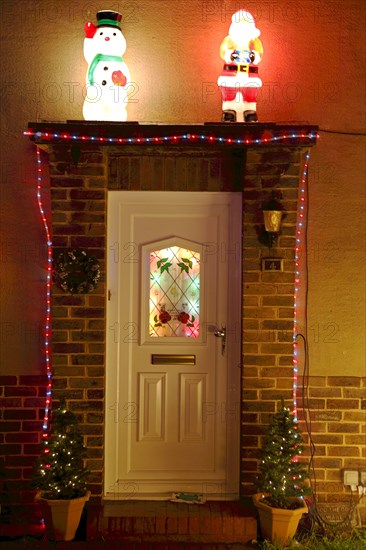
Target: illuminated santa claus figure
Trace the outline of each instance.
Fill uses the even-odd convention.
[[[250,13],[241,9],[232,16],[232,22],[229,29],[229,33],[222,42],[220,48],[220,55],[224,62],[223,70],[218,79],[218,83],[222,96],[222,121],[227,122],[234,122],[238,121],[257,122],[256,106],[258,89],[262,86],[262,82],[258,75],[258,67],[263,55],[263,47],[259,38],[260,32],[256,27],[253,17]]]
[[[130,74],[127,66],[122,57],[126,49],[126,42],[120,27],[122,16],[119,12],[105,10],[97,12],[97,26],[90,22],[85,23],[84,56],[88,64],[86,79],[86,95],[83,108],[84,120],[113,121],[125,121],[127,117],[128,90],[130,83]]]

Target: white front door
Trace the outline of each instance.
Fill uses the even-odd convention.
[[[240,368],[241,316],[241,193],[132,192],[110,191],[108,195],[107,330],[105,465],[105,496],[112,498],[170,498],[173,492],[200,493],[211,499],[234,499],[238,497],[239,487]]]

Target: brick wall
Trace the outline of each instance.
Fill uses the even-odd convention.
[[[85,248],[100,261],[102,278],[97,290],[87,295],[69,295],[54,286],[52,295],[53,335],[53,396],[56,403],[61,393],[66,396],[69,407],[78,415],[88,451],[87,465],[92,471],[90,487],[95,498],[102,494],[103,460],[105,349],[105,284],[106,208],[107,189],[134,190],[243,191],[244,201],[243,254],[243,369],[241,463],[241,489],[243,496],[253,492],[259,445],[270,416],[282,395],[291,404],[292,392],[292,345],[295,235],[298,189],[304,158],[304,148],[276,146],[238,148],[196,147],[189,152],[186,147],[170,146],[145,147],[142,153],[141,145],[124,148],[83,144],[80,150],[70,151],[69,145],[48,145],[52,207],[52,228],[55,257],[62,248]],[[345,500],[349,497],[341,482],[340,468],[365,465],[364,429],[365,411],[365,381],[357,377],[311,377],[307,380],[310,410],[303,413],[301,395],[299,401],[299,415],[312,421],[312,438],[316,446],[315,469],[319,499],[325,500]],[[5,408],[2,413],[3,428],[2,443],[12,446],[3,449],[19,459],[23,466],[15,467],[16,461],[10,461],[14,483],[6,486],[7,490],[12,487],[14,503],[21,496],[19,491],[24,491],[27,499],[26,479],[37,451],[43,403],[44,379],[26,384],[35,391],[30,396],[11,394],[11,388],[25,387],[24,377],[3,377]],[[263,225],[261,210],[262,199],[274,189],[281,191],[286,212],[277,248],[270,253],[284,259],[282,272],[262,272],[261,259],[269,254],[268,248],[260,244],[258,237]],[[11,418],[13,408],[26,417]],[[79,156],[77,167],[72,161]]]
[[[29,486],[33,463],[38,456],[41,430],[43,421],[47,380],[47,376],[16,376],[8,375],[0,377],[0,403],[1,407],[0,428],[0,484],[1,488],[0,495],[1,514],[0,519],[0,535],[16,536],[28,532],[29,517],[38,513],[33,505],[34,493]]]

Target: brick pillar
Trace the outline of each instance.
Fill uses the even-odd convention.
[[[255,481],[261,437],[269,420],[270,414],[276,411],[276,405],[282,397],[292,404],[293,364],[294,268],[298,189],[303,166],[300,149],[288,149],[281,147],[268,150],[248,148],[244,185],[243,290],[243,367],[242,406],[241,473],[241,487],[243,495],[249,495],[255,492]],[[263,229],[262,203],[271,195],[272,189],[281,192],[285,214],[282,222],[281,233],[276,247],[270,250],[261,244],[258,237]],[[262,270],[262,258],[270,256],[283,258],[283,272],[267,272]]]
[[[66,397],[68,407],[78,416],[87,451],[86,466],[92,471],[89,487],[93,495],[102,495],[104,414],[105,346],[105,283],[106,211],[106,163],[103,153],[96,147],[84,147],[79,157],[77,167],[73,166],[69,147],[57,146],[49,155],[52,210],[53,252],[55,259],[60,251],[66,248],[84,249],[90,255],[97,259],[101,267],[101,278],[97,288],[89,294],[68,294],[53,284],[52,295],[52,310],[53,394],[54,406],[61,394]]]

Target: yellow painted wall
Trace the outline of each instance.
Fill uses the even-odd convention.
[[[1,0],[0,5],[1,35],[1,288],[1,374],[40,373],[42,338],[40,334],[44,309],[45,254],[44,235],[37,209],[35,190],[35,148],[22,134],[29,121],[82,119],[83,90],[86,68],[83,56],[84,22],[94,20],[97,9],[116,9],[124,15],[122,28],[127,40],[126,60],[136,87],[129,109],[129,120],[181,123],[220,120],[221,102],[216,83],[222,64],[218,52],[221,41],[228,31],[231,14],[242,6],[249,9],[256,18],[264,48],[260,74],[264,83],[258,107],[259,121],[305,121],[320,125],[320,141],[312,153],[309,183],[309,287],[308,320],[311,375],[323,374],[366,376],[365,359],[365,140],[360,134],[365,132],[365,49],[366,5],[364,0],[349,0],[344,3],[332,0],[241,2],[230,0],[188,0],[175,2],[168,0],[111,1],[107,2],[78,0]]]

